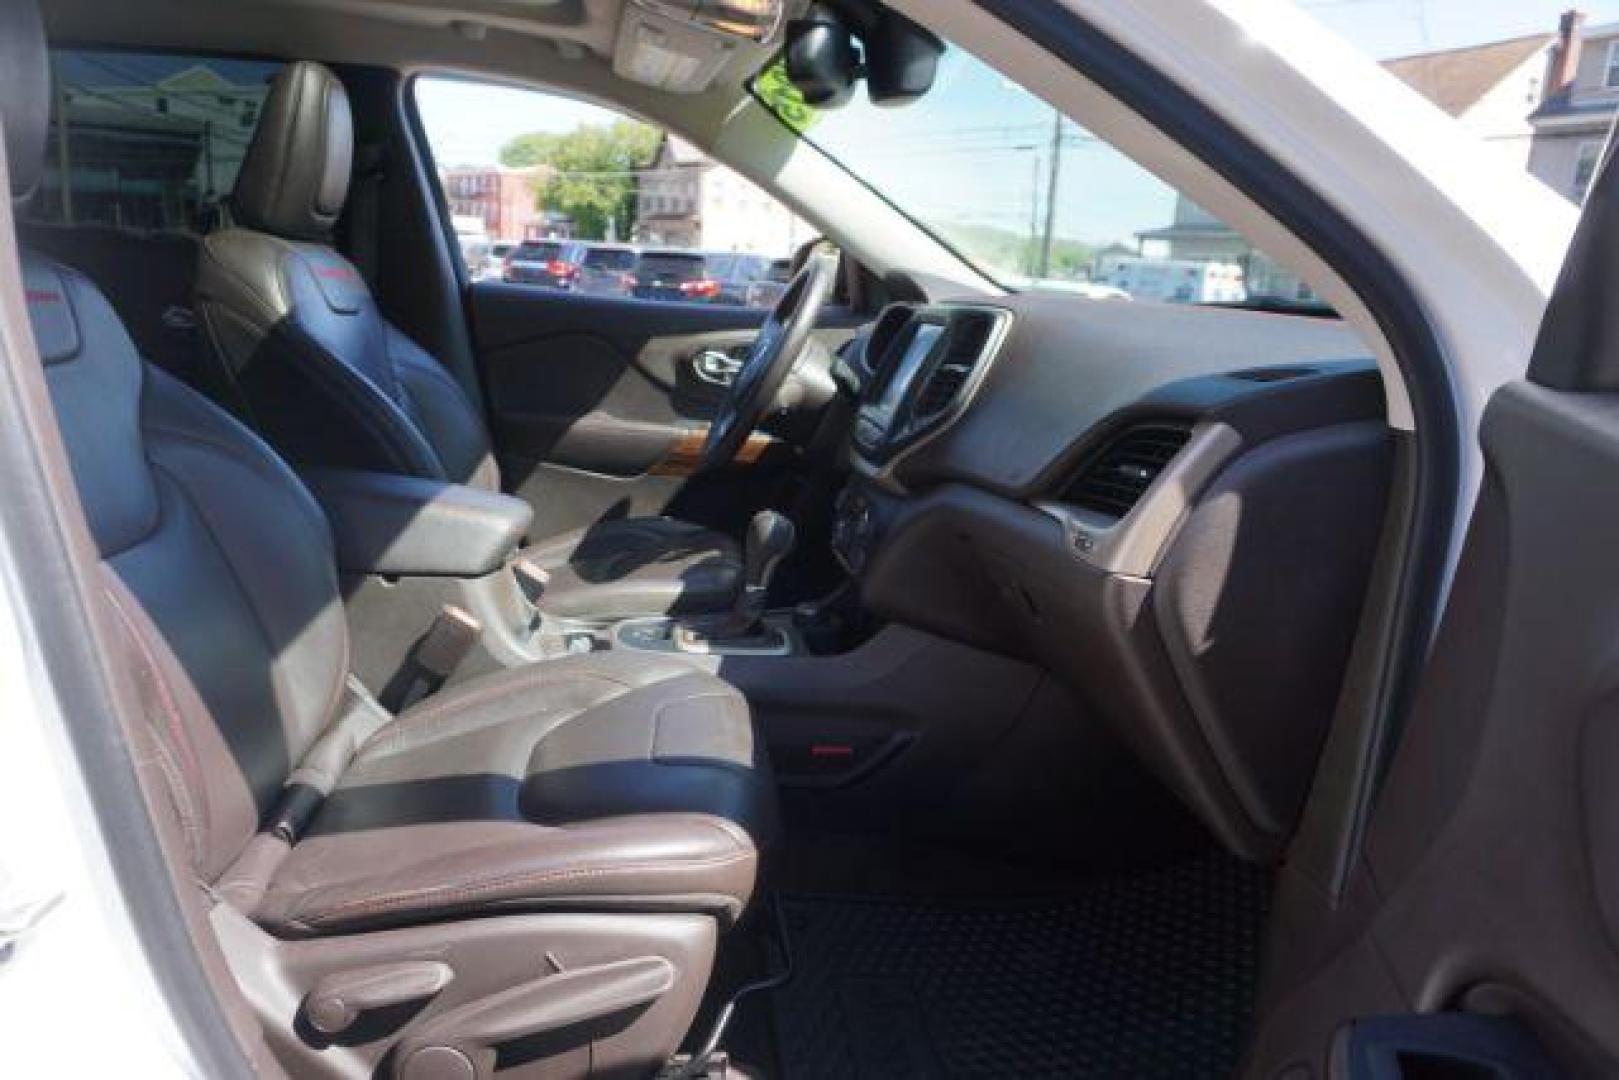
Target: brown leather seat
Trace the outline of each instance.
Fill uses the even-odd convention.
[[[772,803],[763,788],[764,767],[741,696],[677,661],[654,663],[616,653],[569,658],[491,676],[429,701],[389,722],[361,746],[300,841],[276,869],[251,914],[276,932],[306,934],[353,930],[447,915],[516,908],[702,910],[732,921],[747,903],[759,862],[754,839],[773,832]]]
[[[333,74],[319,63],[289,64],[274,81],[231,197],[238,227],[214,233],[204,240],[199,264],[197,309],[220,372],[208,384],[225,405],[248,422],[295,464],[371,469],[496,489],[501,478],[480,411],[441,364],[383,318],[358,271],[330,246],[330,236],[348,194],[354,132],[346,92]],[[565,535],[546,538],[523,554],[552,573],[540,605],[549,615],[590,620],[724,611],[733,605],[743,584],[739,545],[721,533],[665,517],[649,516],[601,522]]]
[[[744,701],[733,688],[674,659],[632,653],[568,659],[498,674],[391,717],[348,676],[348,640],[327,520],[300,481],[263,442],[213,404],[141,359],[106,299],[85,276],[25,252],[22,264],[30,316],[83,506],[105,565],[107,597],[147,696],[151,751],[158,757],[198,875],[272,930],[325,933],[379,921],[438,920],[486,908],[698,911],[732,919],[749,898],[759,847],[774,824],[774,796]],[[16,111],[47,108],[43,85],[36,96],[5,100],[8,155],[26,186],[37,176],[42,143],[12,133],[45,130],[32,114],[13,124]],[[265,828],[290,801],[308,836],[290,844]]]
[[[21,265],[30,320],[90,534],[96,546],[104,640],[142,708],[122,721],[184,907],[194,912],[200,957],[227,957],[243,1026],[256,1021],[280,1064],[295,1075],[490,1076],[653,1075],[689,1028],[713,962],[716,933],[746,906],[775,814],[774,793],[744,699],[727,684],[673,659],[632,653],[583,656],[497,673],[390,716],[349,673],[349,640],[327,520],[297,476],[252,432],[177,380],[142,361],[106,299],[82,274],[24,252]],[[0,97],[13,200],[27,197],[42,171],[50,86],[38,11],[22,2],[0,5]]]

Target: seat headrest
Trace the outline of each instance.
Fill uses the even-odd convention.
[[[48,49],[39,10],[34,0],[6,0],[0,3],[0,118],[3,122],[5,152],[10,179],[10,193],[13,200],[25,199],[32,194],[39,181],[44,163],[51,102]]]
[[[353,149],[353,126],[347,94],[335,74],[319,63],[297,62],[283,69],[275,78],[236,181],[231,200],[236,225],[291,240],[318,241],[327,239],[343,208],[349,183]]]

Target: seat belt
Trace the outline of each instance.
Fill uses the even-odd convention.
[[[376,276],[381,187],[386,175],[386,152],[382,143],[366,143],[356,148],[354,176],[348,201],[344,234],[347,251],[353,263],[374,294],[379,290]]]

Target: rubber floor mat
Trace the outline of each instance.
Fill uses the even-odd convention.
[[[865,898],[786,896],[784,907],[797,972],[791,982],[772,995],[779,1058],[787,1079],[969,1077],[1212,1077],[1228,1075],[1236,1067],[1255,988],[1258,950],[1270,884],[1268,873],[1225,858],[1208,857],[1170,868],[1089,882],[1074,896],[1027,902],[928,903]]]

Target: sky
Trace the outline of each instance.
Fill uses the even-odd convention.
[[[1299,5],[1371,56],[1383,58],[1555,30],[1561,12],[1575,5],[1588,13],[1592,24],[1619,20],[1619,0],[1461,0],[1295,0]],[[516,135],[531,131],[566,131],[581,123],[611,119],[609,112],[575,100],[523,90],[430,78],[420,83],[420,104],[441,162],[448,164],[493,164],[502,145]]]
[[[616,117],[612,112],[565,96],[453,79],[426,77],[417,82],[418,104],[438,165],[495,165],[500,148],[514,136],[537,131],[566,132],[583,123],[608,123]]]
[[[877,110],[858,96],[853,104],[820,120],[808,136],[925,222],[1026,232],[1038,227],[1050,171],[1053,112],[1011,82],[953,49],[931,94],[904,110]],[[1556,30],[1560,14],[1576,0],[1293,0],[1368,55],[1381,59]],[[440,164],[492,164],[509,138],[530,131],[567,131],[581,123],[611,120],[612,112],[560,96],[439,79],[423,79],[418,91],[424,121]],[[1056,233],[1096,244],[1131,240],[1137,231],[1170,223],[1175,194],[1114,150],[1071,126],[1063,130]],[[1619,20],[1619,0],[1583,0],[1591,25]]]
[[[1586,11],[1590,26],[1619,20],[1619,0],[1410,0],[1297,0],[1297,4],[1371,56],[1381,59],[1556,30],[1561,13],[1572,7]]]

